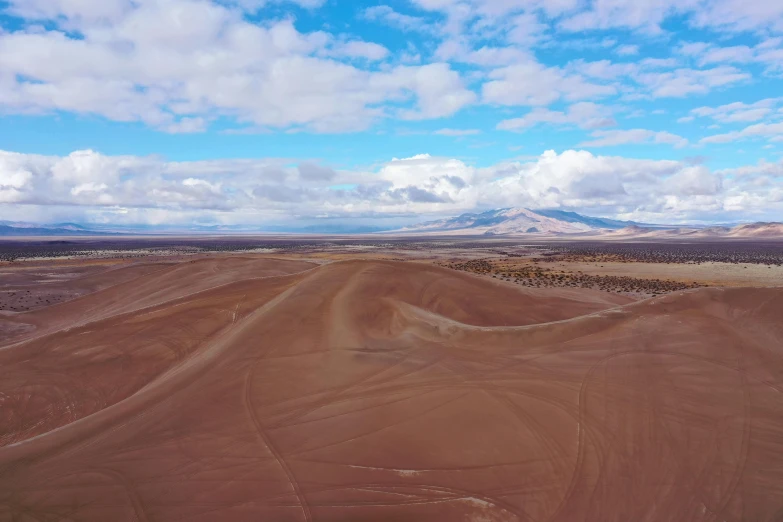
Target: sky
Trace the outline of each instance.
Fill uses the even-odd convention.
[[[0,220],[116,224],[293,226],[327,222],[391,228],[430,219],[501,207],[558,208],[598,216],[657,223],[729,223],[783,219],[783,2],[747,0],[381,0],[377,2],[329,0],[0,0]]]

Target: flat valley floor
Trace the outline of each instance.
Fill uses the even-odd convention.
[[[431,521],[499,522],[504,521],[774,521],[783,520],[783,288],[692,288],[644,299],[586,288],[525,286],[427,263],[374,259],[333,261],[233,254],[165,260],[148,259],[91,270],[77,265],[69,277],[42,274],[40,266],[31,270],[35,288],[8,291],[9,306],[24,308],[0,314],[0,521],[268,521],[272,522]],[[34,296],[49,284],[58,291]]]

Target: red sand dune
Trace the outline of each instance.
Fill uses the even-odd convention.
[[[783,289],[702,289],[635,303],[610,294],[574,289],[528,289],[416,263],[343,262],[320,266],[294,261],[216,259],[165,267],[70,302],[14,317],[31,326],[0,349],[0,520],[283,521],[774,521],[783,518]]]

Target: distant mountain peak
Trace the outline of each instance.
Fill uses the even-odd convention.
[[[478,213],[465,213],[455,217],[422,223],[402,230],[408,232],[433,232],[477,234],[497,235],[534,234],[582,234],[597,230],[618,230],[633,223],[601,218],[586,216],[574,212],[555,209],[532,210],[526,207],[493,209]]]
[[[488,210],[478,213],[465,213],[455,217],[426,222],[404,229],[399,232],[453,235],[469,235],[506,236],[525,235],[554,236],[572,235],[577,236],[617,238],[615,239],[636,237],[669,239],[688,238],[783,238],[783,223],[771,222],[762,222],[743,224],[732,227],[722,226],[694,226],[645,224],[583,215],[572,211],[557,209],[533,209],[519,207]]]

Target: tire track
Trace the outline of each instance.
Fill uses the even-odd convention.
[[[247,412],[251,419],[259,437],[270,452],[275,458],[277,462],[286,475],[290,485],[299,502],[305,522],[310,522],[313,520],[311,510],[306,498],[300,487],[298,482],[292,470],[266,432],[263,425],[256,412],[252,400],[252,385],[253,375],[257,364],[264,360],[261,359],[249,369],[245,378],[244,393],[244,401]]]

